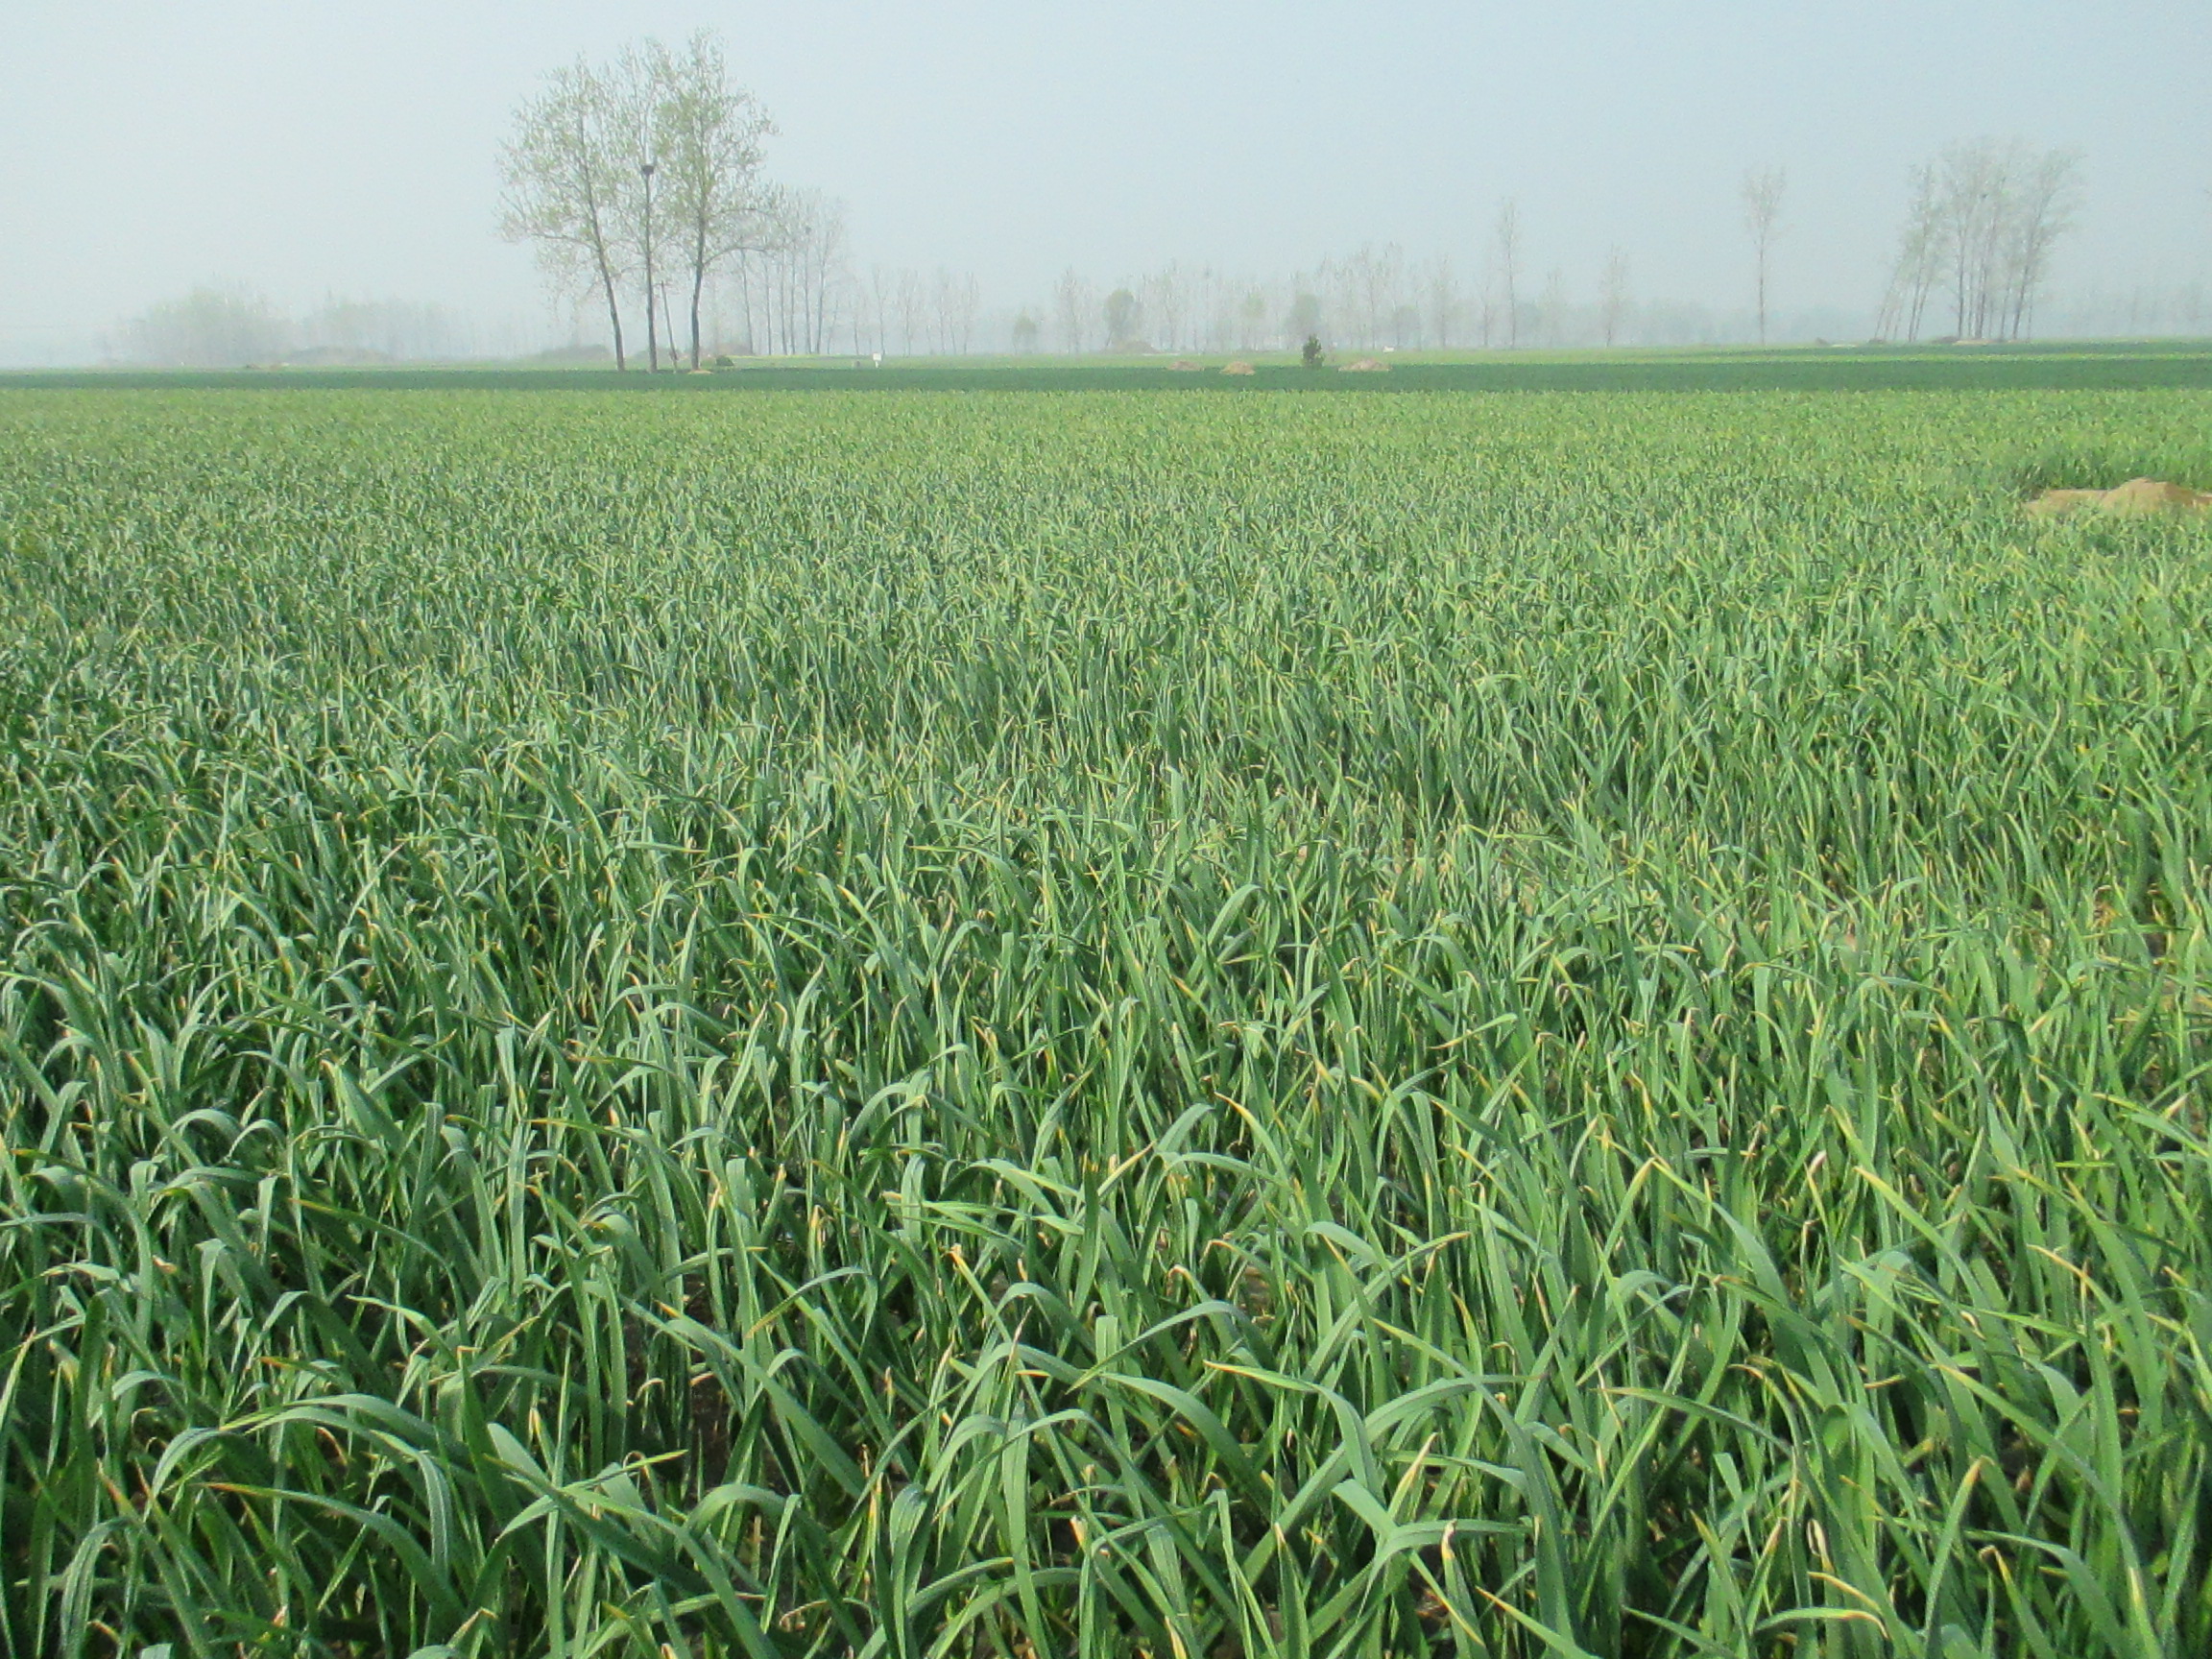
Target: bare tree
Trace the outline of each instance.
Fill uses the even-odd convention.
[[[1509,199],[1502,204],[1495,226],[1493,251],[1495,274],[1502,291],[1502,302],[1508,349],[1517,349],[1519,340],[1518,280],[1522,254],[1522,226],[1516,201]]]
[[[932,289],[934,320],[931,338],[934,350],[948,354],[954,350],[955,277],[942,265],[935,273]]]
[[[1600,283],[1599,319],[1603,344],[1609,348],[1615,346],[1625,316],[1629,298],[1629,266],[1626,252],[1617,245],[1608,252]]]
[[[1940,205],[1939,226],[1950,269],[1955,338],[1981,337],[1984,332],[1990,256],[1996,246],[2008,185],[2004,154],[1995,143],[1984,142],[1949,146],[1936,164]]]
[[[1543,344],[1555,349],[1565,343],[1568,303],[1566,296],[1564,272],[1554,266],[1548,274],[1539,308],[1539,324]]]
[[[1741,184],[1743,221],[1753,244],[1756,276],[1755,284],[1758,340],[1763,346],[1767,340],[1770,254],[1773,242],[1779,232],[1787,174],[1780,168],[1747,171]]]
[[[874,349],[880,354],[890,350],[888,325],[892,297],[895,290],[895,279],[892,273],[879,262],[869,267],[868,298],[874,328]]]
[[[1190,305],[1185,278],[1177,263],[1170,261],[1163,270],[1141,284],[1143,294],[1141,311],[1158,320],[1161,335],[1159,344],[1167,349],[1179,349],[1184,343],[1184,323]]]
[[[1949,282],[1955,338],[2021,338],[2032,325],[2034,305],[2057,245],[2072,226],[2078,200],[2080,156],[2068,152],[2033,153],[2018,141],[1984,140],[1949,145],[1933,162],[1912,171],[1912,197],[1878,324],[1878,332],[1917,339],[1926,303],[1938,283]]]
[[[501,154],[502,194],[500,228],[506,239],[535,243],[541,268],[558,287],[573,292],[581,278],[599,288],[606,303],[617,370],[627,368],[618,288],[628,272],[622,228],[627,167],[631,165],[622,131],[625,117],[618,90],[609,78],[581,60],[549,76],[543,89],[517,109],[514,134]]]
[[[827,350],[835,317],[835,307],[845,286],[849,240],[844,206],[815,190],[795,190],[781,193],[775,252],[782,269],[781,281],[786,320],[785,349],[814,355]]]
[[[2026,188],[2037,166],[2021,143],[1985,140],[1949,145],[1933,166],[1937,202],[1937,223],[1951,285],[1955,334],[1960,338],[1986,337],[2006,331],[2014,267],[2021,250]],[[2062,163],[2056,177],[2062,189],[2071,173],[2071,166],[2056,154],[2049,160]],[[2063,229],[2063,203],[2055,197],[2051,205]],[[2038,249],[2038,264],[2046,263],[2050,250],[2048,243]]]
[[[920,274],[912,269],[902,269],[898,280],[898,302],[902,332],[902,354],[914,355],[916,337],[922,333],[926,320],[926,293]]]
[[[1237,306],[1237,335],[1239,350],[1253,350],[1264,334],[1265,322],[1269,308],[1266,295],[1259,287],[1252,287]]]
[[[1054,295],[1055,325],[1063,351],[1071,355],[1083,352],[1088,332],[1088,320],[1094,308],[1094,296],[1089,284],[1071,267],[1065,270],[1055,284]]]
[[[815,190],[780,189],[765,193],[757,257],[746,261],[744,268],[757,282],[767,349],[786,354],[818,353],[827,350],[848,295],[855,291],[849,265],[849,240],[844,206]],[[862,305],[856,301],[852,332],[856,342]]]
[[[733,252],[731,263],[740,301],[746,349],[771,355],[779,349],[781,320],[779,304],[785,255],[783,242],[788,232],[786,193],[776,186],[762,186],[754,204],[755,225],[745,243]]]
[[[2035,298],[2048,275],[2050,258],[2059,241],[2072,227],[2078,202],[2080,156],[2074,153],[2053,151],[2023,165],[2021,186],[2012,196],[2013,216],[2005,246],[2010,268],[2010,299],[2004,332],[2008,339],[2023,339],[2032,329]]]
[[[1347,306],[1362,319],[1362,341],[1369,346],[1382,345],[1387,325],[1396,309],[1396,297],[1403,280],[1404,257],[1402,249],[1394,243],[1378,250],[1364,246],[1344,264],[1343,275],[1351,305]]]
[[[1372,246],[1364,246],[1340,260],[1332,260],[1324,267],[1335,291],[1333,312],[1345,321],[1348,343],[1370,347],[1379,343],[1383,298],[1383,286],[1377,266],[1377,255]]]
[[[1877,338],[1900,338],[1917,340],[1926,304],[1942,267],[1943,212],[1934,167],[1915,167],[1911,175],[1912,198],[1876,327]]]
[[[1438,348],[1449,349],[1461,305],[1456,280],[1450,257],[1440,254],[1430,262],[1426,275],[1426,343]]]
[[[941,278],[945,300],[948,339],[950,349],[959,354],[966,354],[972,349],[974,325],[980,310],[981,298],[978,280],[971,272]]]
[[[1194,310],[1193,344],[1202,349],[1217,351],[1232,349],[1235,337],[1235,325],[1232,315],[1232,285],[1223,274],[1211,267],[1203,267],[1194,283]]]

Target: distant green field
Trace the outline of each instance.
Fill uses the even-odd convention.
[[[2212,486],[2212,393],[2095,386],[2203,383],[2201,354],[2080,352],[1438,365],[1364,378],[1273,369],[1258,387],[1384,385],[1387,398],[1023,393],[1185,380],[1147,369],[887,370],[860,396],[820,370],[672,383],[758,397],[605,397],[613,376],[389,374],[404,398],[265,374],[289,392],[0,389],[0,1654],[141,1655],[1479,1656],[2201,1659],[2212,1641],[2212,523],[2027,520],[2023,491],[2153,473]],[[1545,375],[1671,389],[1550,395]]]
[[[1345,350],[1315,371],[1281,354],[1247,354],[1254,375],[1222,376],[1220,355],[1187,357],[1198,372],[1172,370],[1173,358],[899,358],[878,369],[849,358],[747,361],[738,369],[702,375],[567,368],[261,369],[214,373],[97,371],[0,373],[0,388],[117,390],[280,388],[299,390],[405,389],[683,391],[689,393],[777,390],[968,391],[1172,390],[1249,393],[1266,391],[1785,391],[2212,389],[2212,341],[2162,341],[1979,347],[1882,347],[1404,354],[1374,357],[1390,365],[1386,373],[1346,373],[1341,365],[1376,354]]]

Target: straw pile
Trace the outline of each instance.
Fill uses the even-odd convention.
[[[2085,511],[2120,516],[2145,516],[2181,512],[2200,512],[2212,507],[2212,493],[2200,492],[2161,480],[2138,477],[2108,491],[2071,489],[2046,491],[2027,507],[2029,514],[2039,517],[2061,517]]]

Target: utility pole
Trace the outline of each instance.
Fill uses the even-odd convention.
[[[1759,342],[1764,347],[1767,337],[1768,308],[1768,283],[1771,245],[1779,229],[1786,177],[1779,167],[1746,173],[1741,186],[1745,227],[1753,241],[1756,272],[1755,300]]]
[[[638,170],[643,183],[643,239],[644,277],[647,310],[649,372],[658,372],[656,322],[656,295],[653,260],[655,243],[652,226],[653,183],[657,164],[648,160],[639,164]]]

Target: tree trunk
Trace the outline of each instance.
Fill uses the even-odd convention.
[[[610,315],[617,371],[626,371],[624,341],[613,275],[603,258],[599,263],[600,275]]]
[[[690,366],[695,371],[701,367],[701,311],[705,271],[704,261],[694,261],[689,313],[690,334]]]

